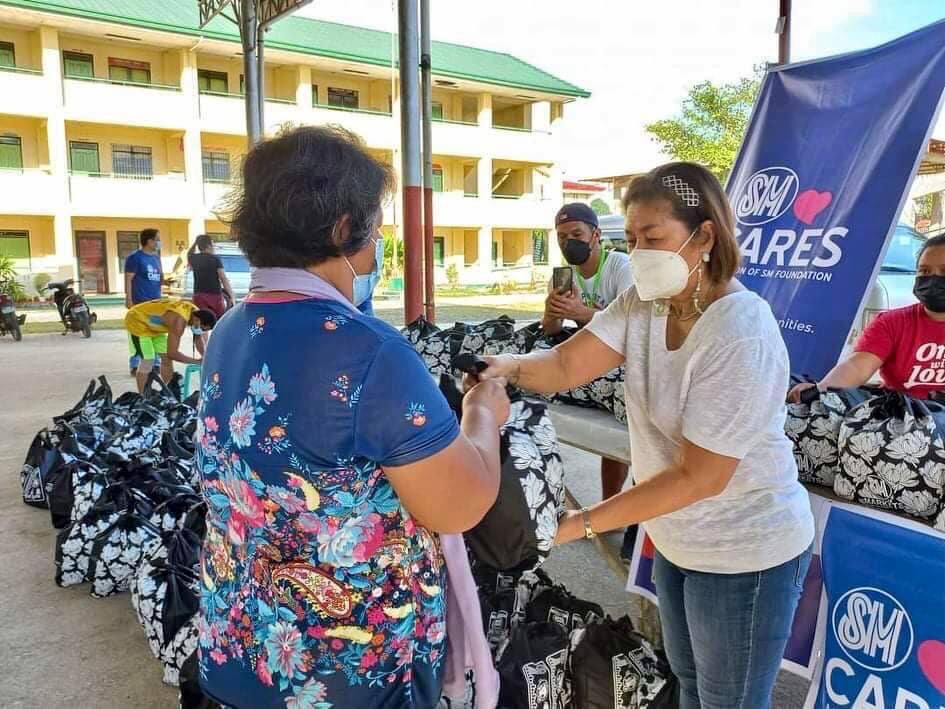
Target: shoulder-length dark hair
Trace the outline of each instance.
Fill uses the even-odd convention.
[[[716,237],[707,266],[708,278],[715,283],[723,283],[733,279],[742,262],[742,257],[735,235],[735,223],[730,203],[718,179],[707,169],[699,164],[688,162],[673,162],[665,164],[638,178],[631,183],[623,199],[624,211],[630,204],[663,201],[670,203],[673,217],[687,225],[690,230],[694,230],[707,220],[713,223]],[[696,198],[686,191],[691,190]]]
[[[241,249],[254,267],[309,267],[334,257],[352,254],[364,248],[375,229],[378,212],[396,185],[391,167],[370,156],[358,135],[338,126],[298,126],[253,146],[243,162],[241,185],[231,198],[229,223]],[[335,231],[336,222],[346,214],[350,217],[351,235],[346,242],[340,244]]]

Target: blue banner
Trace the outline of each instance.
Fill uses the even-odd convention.
[[[744,284],[767,299],[779,321],[791,358],[792,371],[821,378],[834,365],[877,272],[920,156],[925,152],[929,132],[945,87],[945,20],[873,49],[813,62],[772,68],[765,79],[727,188],[736,217],[737,235],[745,260],[739,276]]]
[[[945,702],[945,536],[927,527],[886,515],[843,505],[831,507],[822,542],[823,576],[827,601],[821,674],[806,705],[820,709],[939,709]]]

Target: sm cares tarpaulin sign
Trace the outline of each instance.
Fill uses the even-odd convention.
[[[875,276],[921,155],[945,88],[945,20],[877,48],[808,63],[772,68],[765,78],[728,186],[744,263],[739,278],[768,301],[778,319],[791,357],[792,371],[821,377],[834,365]]]

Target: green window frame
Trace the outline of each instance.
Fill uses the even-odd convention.
[[[443,168],[438,165],[434,165],[432,169],[432,187],[434,192],[444,192],[444,177]]]
[[[431,111],[433,119],[443,119],[444,116],[443,111],[443,104],[440,102],[433,102]]]
[[[439,236],[435,236],[433,240],[433,258],[435,266],[441,267],[445,265],[445,237]]]
[[[228,93],[228,73],[209,70],[198,69],[198,89],[200,92],[223,93]]]
[[[153,175],[152,148],[147,146],[139,146],[124,144],[112,144],[112,171],[115,176],[119,176],[150,179]]]
[[[13,260],[17,270],[27,271],[31,271],[31,253],[29,231],[0,231],[0,256],[7,257]]]
[[[332,87],[328,87],[327,92],[328,105],[341,108],[354,109],[359,109],[359,92],[356,90]]]
[[[78,141],[70,141],[69,147],[70,153],[70,169],[72,173],[85,174],[101,174],[99,152],[99,147],[97,143]]]
[[[149,63],[110,57],[108,59],[109,79],[115,81],[144,84],[151,84],[151,72]]]
[[[231,180],[231,165],[229,153],[217,151],[203,151],[202,156],[202,162],[203,178],[205,182],[224,183],[229,183]]]
[[[63,73],[66,78],[94,78],[94,58],[92,55],[79,52],[65,51],[62,53],[63,61]]]
[[[0,42],[0,67],[16,67],[15,52],[15,45],[10,42]]]
[[[22,149],[22,142],[20,137],[15,135],[0,135],[0,169],[7,170],[22,170],[23,166]]]
[[[548,265],[548,241],[546,232],[539,230],[532,231],[532,257],[533,265]]]

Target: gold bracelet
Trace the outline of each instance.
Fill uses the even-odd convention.
[[[590,517],[590,510],[587,506],[580,509],[584,527],[584,538],[589,540],[593,539],[597,536],[596,532],[592,529]]]

